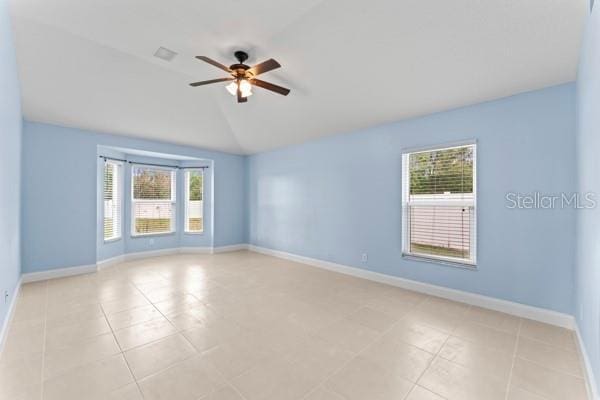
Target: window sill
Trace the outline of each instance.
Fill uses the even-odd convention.
[[[440,258],[418,254],[407,253],[403,253],[402,257],[408,260],[438,264],[469,270],[473,271],[477,270],[477,264],[466,261],[455,260],[448,258]]]
[[[117,238],[105,239],[103,241],[104,244],[109,244],[111,243],[120,241],[123,238],[121,237],[115,237]]]
[[[185,231],[184,234],[187,235],[195,235],[193,236],[200,235],[204,235],[204,231],[196,232],[189,232]]]
[[[143,238],[150,237],[171,236],[175,236],[176,234],[176,232],[163,232],[159,233],[155,233],[137,234],[132,234],[131,237],[133,239]]]

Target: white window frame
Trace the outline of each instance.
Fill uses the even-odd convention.
[[[103,215],[102,224],[102,234],[104,243],[114,242],[122,239],[123,221],[123,163],[115,160],[105,159],[102,171],[102,211]],[[115,178],[115,172],[113,172],[113,202],[114,198],[115,186],[118,194],[118,235],[114,235],[108,239],[104,235],[105,226],[104,225],[106,218],[106,210],[104,204],[105,181],[106,175],[105,169],[107,164],[113,165],[114,171],[116,171],[116,181]],[[115,230],[115,228],[113,224],[113,234]]]
[[[473,269],[477,267],[477,151],[477,143],[474,139],[468,141],[458,142],[435,146],[406,149],[402,151],[402,241],[402,256],[408,258],[445,264]],[[410,183],[409,156],[416,153],[451,149],[472,146],[473,148],[473,200],[467,200],[459,199],[453,200],[415,200],[409,201]],[[408,211],[411,204],[419,205],[458,206],[468,207],[472,208],[470,228],[470,242],[471,258],[469,259],[433,255],[422,253],[411,252],[409,243],[410,233],[409,215]]]
[[[131,201],[130,211],[131,215],[131,237],[139,237],[172,235],[177,232],[177,206],[176,202],[177,198],[176,194],[177,182],[177,176],[176,169],[167,167],[142,165],[140,164],[131,164],[131,189],[130,193]],[[171,230],[167,232],[139,233],[136,232],[135,219],[136,219],[135,210],[135,204],[141,203],[169,202],[169,200],[163,200],[137,199],[134,198],[134,191],[135,185],[133,172],[134,168],[138,168],[150,170],[158,170],[169,171],[171,174],[171,197],[170,201],[172,209],[171,220]]]
[[[185,234],[200,235],[204,234],[204,219],[205,213],[204,200],[205,196],[204,185],[204,168],[185,168],[184,171],[184,229]],[[200,172],[202,176],[202,219],[203,223],[202,230],[198,231],[193,231],[189,230],[189,222],[188,215],[189,209],[188,205],[190,200],[189,199],[189,172]]]

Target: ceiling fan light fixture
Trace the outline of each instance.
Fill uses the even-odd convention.
[[[227,85],[226,88],[229,93],[234,96],[237,96],[238,84],[240,88],[242,97],[248,97],[252,95],[252,86],[249,81],[245,79],[241,79],[238,83],[238,81],[234,81]]]
[[[242,97],[247,97],[252,95],[252,86],[248,80],[244,79],[242,79],[239,84],[239,85],[241,92]]]
[[[196,59],[203,61],[228,73],[228,77],[213,79],[190,83],[189,86],[195,87],[222,82],[231,82],[225,87],[230,94],[237,97],[237,103],[243,103],[247,102],[247,98],[253,94],[252,89],[256,86],[275,93],[286,96],[290,93],[289,89],[255,78],[256,76],[273,70],[282,67],[275,59],[269,59],[251,67],[243,63],[248,59],[247,53],[240,51],[236,51],[234,55],[237,59],[238,63],[227,66],[206,56],[196,56]]]
[[[231,95],[236,96],[237,90],[238,84],[237,86],[237,81],[233,81],[225,87],[227,90]]]

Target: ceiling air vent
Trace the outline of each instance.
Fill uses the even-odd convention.
[[[155,57],[162,59],[166,61],[171,61],[179,54],[169,49],[160,46],[154,54]]]

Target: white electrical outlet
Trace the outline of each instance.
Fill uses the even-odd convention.
[[[8,302],[9,294],[8,290],[5,290],[4,295],[5,304],[9,303]]]
[[[367,262],[368,260],[368,254],[366,253],[362,253],[361,260],[362,258],[362,262]]]

